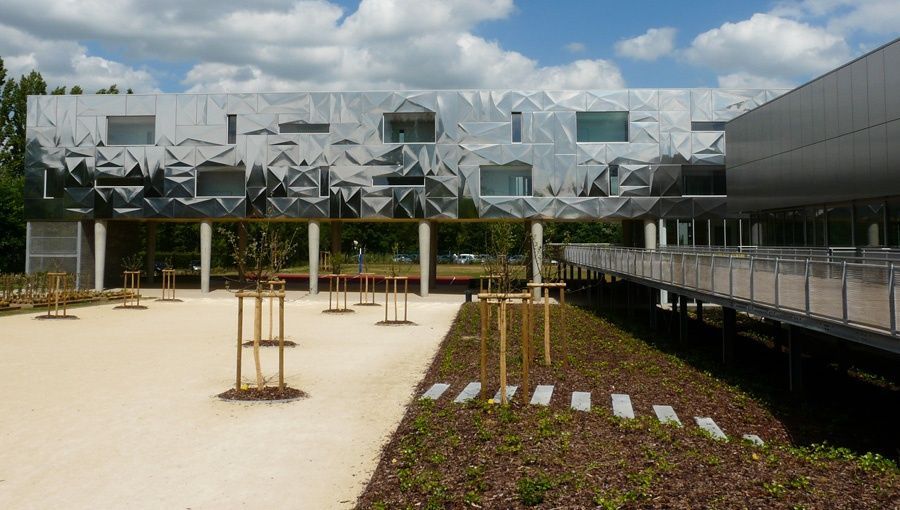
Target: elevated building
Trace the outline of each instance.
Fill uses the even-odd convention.
[[[533,222],[532,232],[540,237],[542,221],[625,221],[627,237],[637,244],[737,244],[749,241],[749,229],[727,211],[725,122],[769,102],[783,90],[634,89],[630,90],[537,91],[500,90],[42,96],[28,97],[25,208],[28,225],[27,269],[32,272],[54,267],[79,273],[80,285],[101,288],[118,275],[106,261],[109,242],[136,222],[201,221],[202,287],[208,288],[212,222],[308,220],[311,245],[317,252],[320,221],[419,221],[423,260],[427,260],[433,222],[513,219]],[[428,264],[422,264],[423,292],[427,293]]]

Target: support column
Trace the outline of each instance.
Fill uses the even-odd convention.
[[[94,256],[95,260],[94,269],[94,287],[97,292],[104,290],[105,270],[106,244],[107,225],[106,220],[95,220],[94,225]]]
[[[736,334],[736,313],[735,309],[727,307],[723,307],[722,351],[722,361],[725,366],[732,366],[734,362]]]
[[[332,221],[330,225],[330,249],[332,258],[334,255],[342,253],[341,247],[342,223],[336,221]]]
[[[679,340],[682,345],[686,343],[688,334],[687,333],[688,320],[687,307],[687,299],[685,295],[680,295],[679,298],[678,325],[679,323]]]
[[[657,226],[655,220],[649,218],[644,220],[644,248],[648,250],[657,250]]]
[[[659,291],[654,288],[650,287],[648,288],[649,302],[649,320],[651,331],[656,332],[658,323],[658,310],[657,306],[658,300],[658,295]]]
[[[797,397],[803,392],[802,347],[802,340],[795,334],[791,325],[787,324],[782,324],[784,335],[788,345],[789,365],[789,391]]]
[[[427,297],[429,293],[429,284],[430,266],[429,262],[430,258],[431,239],[431,224],[427,221],[420,221],[418,225],[419,241],[420,291],[420,297]]]
[[[211,257],[212,225],[211,220],[203,220],[200,224],[200,241],[201,263],[201,293],[210,293],[210,275]]]
[[[697,321],[701,328],[703,325],[703,302],[697,299],[696,304],[696,309]]]
[[[146,267],[145,271],[147,275],[148,279],[151,283],[155,281],[155,273],[156,257],[155,257],[157,233],[157,224],[150,221],[147,225],[146,256]]]
[[[320,256],[319,258],[320,245],[320,225],[318,220],[310,220],[308,224],[308,246],[309,268],[309,293],[312,295],[318,294],[319,268]]]
[[[532,283],[542,283],[542,269],[544,242],[543,238],[544,230],[543,222],[538,221],[531,221],[530,227],[531,235],[531,261]],[[541,292],[540,288],[533,288],[533,296],[535,300],[539,299]]]
[[[877,221],[868,225],[867,230],[867,245],[871,247],[881,246],[880,239],[880,234],[881,226]]]

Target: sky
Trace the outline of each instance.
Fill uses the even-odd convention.
[[[597,89],[631,87],[685,87],[786,88],[799,85],[900,36],[900,0],[615,0],[166,0],[3,0],[0,4],[0,53],[10,76],[39,70],[50,86],[80,84],[87,93],[114,84],[140,92],[249,92],[266,91],[500,88],[537,89]]]

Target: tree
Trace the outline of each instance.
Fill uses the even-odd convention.
[[[80,95],[83,93],[83,89],[78,85],[75,85],[71,87],[70,91],[70,95]]]
[[[27,95],[46,95],[48,86],[38,71],[31,71],[28,75],[24,75],[18,80],[9,80],[4,84],[2,98],[0,102],[0,115],[4,120],[2,135],[2,149],[0,149],[0,165],[9,175],[18,176],[24,175],[24,159],[26,140],[26,119]]]
[[[108,88],[104,88],[100,89],[95,92],[97,94],[119,94],[119,90],[118,89],[117,84],[113,84]]]

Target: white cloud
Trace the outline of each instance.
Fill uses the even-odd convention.
[[[852,55],[843,37],[823,28],[770,14],[756,13],[749,19],[734,23],[727,23],[697,36],[683,54],[687,61],[699,66],[709,67],[719,75],[719,83],[793,83],[830,70],[846,62]]]
[[[10,78],[26,74],[35,69],[39,70],[51,89],[58,85],[72,86],[79,85],[88,93],[117,83],[121,91],[131,87],[137,92],[158,91],[156,79],[146,69],[138,69],[118,62],[95,56],[88,55],[85,47],[73,41],[63,41],[37,38],[19,30],[0,24],[0,54],[3,58]]]
[[[95,40],[115,48],[126,57],[153,61],[196,62],[184,75],[182,83],[192,91],[218,90],[239,91],[302,89],[468,88],[512,87],[559,88],[597,88],[625,86],[620,71],[613,62],[600,59],[578,60],[559,66],[545,66],[521,53],[504,49],[498,42],[473,34],[478,23],[508,17],[514,10],[513,0],[362,0],[355,11],[349,12],[327,0],[263,0],[251,3],[240,0],[158,0],[151,7],[136,0],[64,2],[56,0],[6,0],[0,4],[0,55],[19,58],[32,52],[26,48],[6,50],[1,31],[13,26],[35,40],[70,45],[68,70],[57,77],[86,83],[96,72],[108,76],[122,76],[119,87],[152,88],[157,84],[141,70],[108,60],[94,61],[76,41]],[[48,54],[36,57],[37,70],[46,72]],[[126,79],[145,79],[143,87]]]
[[[572,42],[565,45],[564,48],[568,51],[572,53],[578,53],[583,52],[587,49],[584,43],[578,42]]]
[[[721,75],[717,77],[718,86],[723,88],[744,89],[762,89],[766,88],[773,89],[790,89],[794,88],[799,84],[795,81],[787,80],[776,78],[760,76],[744,72],[737,72],[725,75]]]
[[[671,54],[675,47],[675,37],[677,32],[676,28],[666,27],[660,28],[651,28],[641,35],[633,38],[621,40],[616,43],[615,48],[617,55],[639,60],[653,61],[663,56]]]
[[[824,18],[829,30],[833,32],[848,34],[854,32],[860,32],[880,36],[896,36],[900,27],[900,6],[896,0],[804,0],[800,1],[781,2],[770,13],[776,15],[798,19],[813,18]]]

